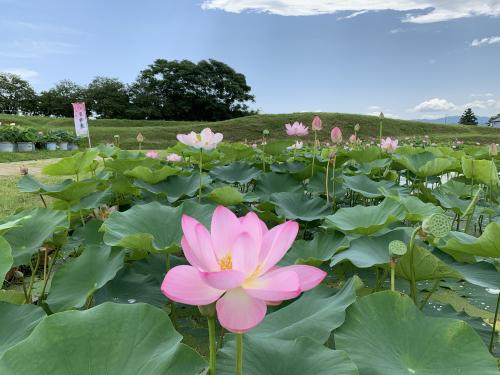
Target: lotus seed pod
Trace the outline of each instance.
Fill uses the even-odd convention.
[[[445,237],[451,230],[451,222],[448,216],[440,213],[436,213],[425,219],[422,224],[422,228],[424,232],[433,236],[437,238]]]
[[[394,240],[389,243],[389,250],[390,254],[399,256],[403,256],[407,251],[407,245],[403,242],[399,240]]]
[[[209,318],[212,318],[216,316],[215,302],[211,304],[207,305],[199,305],[198,308],[202,316]]]
[[[262,133],[264,134],[262,135],[266,135],[264,136],[269,135],[269,133],[270,133],[268,129],[264,129]]]

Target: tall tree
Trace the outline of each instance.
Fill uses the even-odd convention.
[[[132,116],[136,118],[141,118],[175,120],[222,120],[245,115],[249,113],[247,103],[254,100],[254,96],[250,94],[251,88],[247,85],[245,76],[223,63],[215,60],[201,61],[197,64],[186,60],[178,61],[170,61],[158,59],[146,69],[141,72],[136,82],[131,86]]]
[[[28,112],[34,112],[36,108],[36,94],[30,83],[17,75],[8,73],[0,73],[0,112],[15,114],[19,111]]]
[[[85,95],[88,110],[95,112],[103,118],[126,118],[129,104],[129,96],[127,88],[125,84],[115,78],[102,77],[98,76],[88,85]]]
[[[50,116],[51,115],[55,116],[72,117],[73,115],[73,111],[71,103],[84,99],[85,92],[84,88],[69,80],[61,80],[56,86],[49,90],[41,92],[39,99],[39,109],[42,114]]]
[[[472,110],[471,108],[467,108],[464,112],[459,121],[460,124],[467,125],[477,125],[478,123],[477,117],[476,116]]]

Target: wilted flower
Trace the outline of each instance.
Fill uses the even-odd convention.
[[[497,144],[495,143],[491,143],[489,146],[489,155],[492,156],[496,156],[498,155]]]
[[[393,153],[396,149],[398,146],[398,140],[396,139],[393,140],[389,137],[385,138],[387,139],[382,139],[381,146],[381,148],[385,150],[389,153]]]
[[[291,146],[287,147],[288,150],[298,149],[302,149],[303,147],[303,142],[299,141],[297,141]]]
[[[222,141],[223,137],[222,133],[213,133],[210,128],[205,128],[199,133],[191,132],[188,134],[178,134],[177,137],[178,140],[185,145],[193,147],[197,149],[211,150],[216,148],[218,144]]]
[[[314,131],[318,131],[322,129],[322,121],[319,116],[315,116],[312,122],[312,128]]]
[[[295,221],[288,221],[269,230],[253,211],[238,219],[234,213],[221,205],[215,209],[212,219],[210,232],[194,218],[184,215],[181,221],[183,232],[181,243],[184,254],[190,265],[179,265],[168,271],[161,286],[161,290],[165,296],[174,301],[185,304],[203,306],[216,302],[216,311],[219,322],[226,329],[234,333],[243,333],[257,326],[265,317],[268,304],[274,305],[284,300],[295,298],[302,292],[314,288],[324,279],[326,273],[318,268],[306,265],[295,265],[283,267],[276,266],[291,246],[297,234],[299,227]]]
[[[158,152],[154,151],[149,151],[146,153],[146,157],[148,157],[154,159],[158,158],[159,154]]]
[[[117,206],[112,206],[110,207],[106,205],[96,208],[93,211],[95,218],[101,220],[106,220],[113,212],[117,211]]]
[[[287,135],[292,136],[304,136],[308,135],[308,127],[305,127],[304,123],[294,122],[293,125],[289,124],[285,125]]]
[[[179,155],[175,153],[171,153],[166,156],[166,160],[170,162],[180,162],[182,160],[182,156]]]
[[[340,129],[341,128],[336,127],[334,128],[333,128],[331,132],[331,136],[332,142],[337,144],[341,142],[342,142],[342,133]]]

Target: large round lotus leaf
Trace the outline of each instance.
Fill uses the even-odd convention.
[[[391,161],[391,159],[387,158],[383,159],[379,159],[369,162],[362,162],[357,165],[358,173],[360,173],[368,175],[372,174],[373,171],[385,169],[386,167],[390,165]]]
[[[429,216],[436,213],[443,213],[442,208],[431,203],[425,203],[421,201],[418,197],[414,196],[406,196],[402,197],[392,198],[398,200],[403,206],[405,211],[405,219],[409,221],[415,222],[420,221]]]
[[[255,195],[261,199],[261,201],[268,201],[272,193],[287,192],[294,193],[303,191],[303,187],[301,183],[288,174],[282,174],[273,172],[269,172],[260,175],[257,179],[255,188],[253,192],[249,194]]]
[[[16,227],[20,226],[20,222],[28,218],[30,216],[25,216],[10,221],[4,222],[1,224],[0,225],[0,235],[2,235],[5,233],[9,230]]]
[[[2,338],[0,341],[0,356],[11,347],[28,337],[31,332],[39,322],[46,315],[43,309],[37,306],[29,304],[27,305],[16,305],[4,302],[0,302],[0,337]]]
[[[231,183],[235,183],[246,184],[260,175],[262,171],[242,161],[238,161],[226,166],[222,166],[214,168],[210,173],[215,178],[225,182]]]
[[[443,184],[438,187],[438,190],[446,194],[451,194],[456,196],[460,199],[470,197],[471,193],[471,185],[458,180],[452,179]]]
[[[291,220],[299,219],[305,221],[313,221],[322,219],[331,212],[331,208],[324,199],[319,197],[311,198],[306,197],[303,193],[293,193],[284,192],[271,195],[270,202],[276,206],[275,210],[277,214]]]
[[[182,208],[165,206],[157,202],[154,202],[143,205],[136,205],[124,212],[113,212],[101,227],[101,231],[104,231],[104,242],[111,246],[119,246],[135,250],[144,251],[166,251],[172,246],[179,245],[181,237],[181,224]]]
[[[68,220],[66,212],[53,210],[44,208],[37,208],[23,211],[4,220],[0,220],[0,224],[24,218],[26,219],[19,221],[19,225],[11,229],[3,237],[8,241],[12,249],[12,254],[14,258],[13,266],[27,264],[33,254],[37,252],[40,247],[47,240],[51,239],[55,231],[68,228]]]
[[[403,188],[396,186],[393,182],[384,180],[380,181],[375,181],[364,175],[356,175],[354,176],[344,176],[344,183],[346,187],[362,195],[367,198],[375,198],[382,197],[383,195],[380,189],[383,188],[390,191],[391,189],[397,190]]]
[[[378,147],[367,147],[369,148],[351,150],[347,151],[342,149],[339,153],[340,155],[344,155],[351,159],[353,159],[360,163],[365,163],[372,162],[378,159],[382,159],[382,150]]]
[[[289,173],[293,174],[300,173],[307,169],[311,170],[310,169],[305,163],[295,161],[293,162],[283,163],[277,164],[279,163],[272,164],[270,168],[272,172],[285,173]]]
[[[5,276],[12,266],[13,262],[12,250],[10,244],[2,237],[0,237],[0,290],[3,283]]]
[[[325,180],[326,174],[322,172],[316,172],[313,177],[309,179],[306,188],[308,192],[315,193],[324,194],[326,197],[326,191]],[[335,179],[335,183],[333,186],[333,177],[330,170],[329,175],[329,193],[331,198],[334,194],[337,200],[345,195],[346,189],[343,183],[343,177],[336,172]],[[339,173],[339,170],[335,171]]]
[[[339,232],[332,233],[322,232],[316,234],[311,241],[299,240],[295,241],[291,249],[287,253],[280,264],[284,265],[297,264],[307,264],[315,266],[319,266],[323,263],[331,259],[336,252],[346,249],[349,245],[349,240],[345,235]]]
[[[492,222],[488,224],[480,237],[475,237],[465,233],[453,231],[449,233],[448,237],[443,246],[439,245],[439,247],[445,251],[457,252],[461,252],[478,256],[496,258],[500,258],[500,222]]]
[[[171,176],[164,181],[153,185],[140,180],[135,180],[134,185],[140,188],[155,194],[166,194],[167,198],[169,202],[174,202],[185,196],[191,197],[197,193],[199,189],[200,180],[199,177],[199,173],[194,173],[189,176]],[[209,176],[203,174],[202,179],[202,186],[206,186],[210,184],[211,180]]]
[[[107,246],[87,246],[83,252],[78,258],[68,261],[61,267],[57,271],[52,279],[50,291],[49,295],[46,301],[52,311],[57,312],[73,308],[79,308],[85,305],[86,301],[93,293],[115,277],[116,273],[123,267],[124,257],[124,252],[120,249],[112,249]]]
[[[386,227],[390,224],[403,219],[405,215],[403,208],[399,203],[391,199],[385,199],[382,203],[376,206],[358,206],[339,209],[334,215],[327,216],[325,220],[326,225],[347,233],[351,233],[367,235],[373,234]]]
[[[117,174],[123,174],[125,171],[130,170],[138,166],[152,167],[158,164],[157,160],[148,158],[146,159],[139,159],[137,154],[135,158],[121,158],[110,160],[106,160],[104,165],[105,165],[106,170],[110,170],[115,172]]]
[[[431,152],[427,151],[415,154],[398,154],[393,157],[406,168],[419,177],[428,177],[441,174],[454,165],[453,159],[447,157],[445,158],[437,157]]]
[[[232,186],[227,185],[225,186],[219,187],[212,190],[208,195],[210,199],[219,204],[226,206],[233,206],[241,203],[244,201],[244,197],[239,190]]]
[[[63,158],[55,163],[46,166],[42,169],[42,173],[48,175],[54,176],[58,176],[77,175],[90,170],[93,164],[94,159],[98,156],[99,150],[91,149],[84,152],[79,152],[72,156]]]
[[[470,203],[470,200],[465,200],[461,199],[456,196],[440,190],[440,187],[432,191],[432,195],[438,200],[440,205],[444,208],[451,209],[458,215],[462,216],[467,209]]]
[[[65,375],[113,374],[128,375],[201,374],[205,366],[205,361],[192,349],[181,343],[182,336],[174,330],[173,326],[165,312],[152,306],[144,304],[129,305],[106,303],[85,311],[70,311],[52,315],[43,320],[26,340],[7,351],[0,360],[0,374],[5,375],[34,375],[38,374]]]
[[[183,213],[196,219],[201,223],[208,229],[210,229],[212,216],[215,209],[217,205],[211,204],[200,204],[197,199],[185,200],[182,205]]]
[[[347,250],[336,253],[333,257],[330,265],[333,266],[345,260],[347,260],[359,268],[368,268],[376,265],[380,265],[389,263],[389,244],[393,241],[397,240],[405,242],[408,242],[411,230],[408,228],[399,228],[378,236],[364,236],[350,241],[349,247]]]
[[[222,143],[217,147],[219,151],[221,151],[223,155],[221,159],[225,161],[246,160],[251,159],[254,154],[255,154],[255,150],[251,147],[243,143]]]
[[[166,178],[170,176],[179,174],[181,170],[177,168],[173,168],[169,166],[164,166],[158,169],[151,169],[147,167],[143,166],[138,166],[134,168],[126,171],[125,170],[124,175],[138,179],[143,181],[149,184],[156,184],[161,181],[165,180]]]
[[[85,209],[91,209],[95,208],[100,207],[107,204],[112,200],[113,196],[111,187],[101,191],[96,191],[86,196],[80,200],[77,204],[72,206],[71,209],[74,212]]]
[[[462,166],[463,172],[466,177],[474,180],[477,182],[481,182],[488,185],[492,185],[496,186],[500,185],[500,181],[498,176],[498,172],[496,166],[494,162],[490,160],[476,160],[472,158],[462,157]]]
[[[346,321],[335,333],[336,348],[345,350],[357,366],[361,375],[401,375],[405,374],[436,375],[498,375],[498,369],[495,361],[478,335],[469,325],[459,320],[427,317],[417,308],[409,297],[395,292],[386,291],[369,295],[360,299],[348,308]]]
[[[261,338],[245,335],[243,339],[243,374],[248,375],[303,375],[307,374],[322,375],[358,375],[357,368],[344,351],[332,350],[307,337],[303,337],[290,341],[275,339]],[[233,335],[229,336],[223,349],[218,352],[217,374],[226,375],[235,375],[235,341]]]

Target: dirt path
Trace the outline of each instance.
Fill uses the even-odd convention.
[[[15,176],[20,175],[20,167],[24,166],[28,168],[29,174],[36,176],[40,176],[42,168],[46,165],[50,164],[60,159],[48,159],[28,161],[23,161],[7,163],[0,163],[0,176]]]

